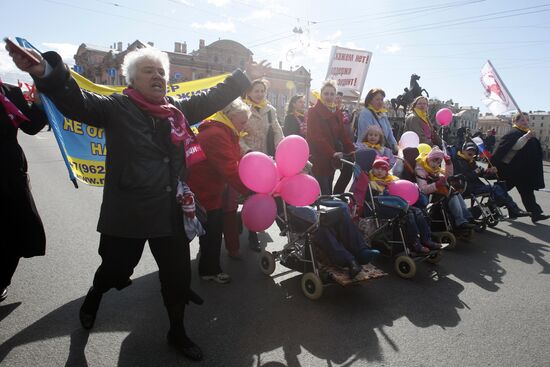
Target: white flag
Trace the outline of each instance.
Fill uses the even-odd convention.
[[[504,84],[500,79],[489,60],[481,70],[481,76],[480,80],[484,90],[484,95],[482,98],[483,102],[492,113],[494,116],[499,115],[512,110],[518,110],[518,108],[504,86]]]

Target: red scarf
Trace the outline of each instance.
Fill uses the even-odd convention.
[[[131,87],[129,87],[123,90],[123,94],[127,95],[138,107],[152,116],[161,119],[167,119],[171,125],[171,140],[174,145],[179,145],[187,139],[193,134],[190,129],[187,120],[181,111],[171,104],[166,97],[163,98],[163,102],[157,104],[146,101],[141,93]]]
[[[186,155],[187,168],[206,159],[206,157],[189,125],[187,120],[182,112],[169,102],[165,96],[163,102],[157,104],[146,101],[142,94],[131,86],[123,90],[123,94],[127,95],[139,108],[155,118],[166,119],[170,122],[171,128],[171,141],[174,145],[178,146],[183,143]]]
[[[30,121],[30,119],[23,114],[17,107],[14,103],[9,100],[1,91],[1,88],[3,85],[2,81],[0,81],[0,103],[2,104],[9,119],[12,124],[16,129],[19,128],[20,124],[25,121]]]

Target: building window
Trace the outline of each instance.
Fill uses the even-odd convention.
[[[227,62],[227,64],[231,64],[232,62],[232,58],[230,57],[228,57]]]
[[[543,127],[543,123],[541,121],[540,127]]]
[[[216,54],[214,57],[214,63],[218,63],[218,57]]]

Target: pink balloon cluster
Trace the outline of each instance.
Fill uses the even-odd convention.
[[[241,215],[244,225],[252,231],[264,231],[272,225],[277,215],[276,205],[273,196],[280,196],[289,204],[296,206],[308,205],[314,202],[320,194],[320,188],[318,182],[311,176],[301,173],[308,160],[309,154],[309,147],[305,139],[297,135],[291,135],[284,138],[277,146],[275,156],[276,163],[266,154],[258,152],[252,152],[245,155],[239,163],[239,175],[244,185],[251,190],[257,193],[249,197],[244,203]]]

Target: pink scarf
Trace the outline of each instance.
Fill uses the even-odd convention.
[[[123,94],[127,95],[138,107],[152,116],[161,119],[167,119],[171,125],[171,140],[174,145],[178,145],[185,141],[192,133],[189,127],[187,120],[181,111],[179,110],[173,105],[169,103],[166,97],[163,98],[163,103],[156,104],[146,101],[142,94],[135,89],[129,87],[123,90]]]
[[[174,145],[178,146],[183,143],[186,155],[187,167],[190,167],[197,163],[206,159],[206,157],[189,125],[187,120],[182,112],[169,102],[165,96],[162,103],[156,104],[146,101],[142,94],[133,88],[129,87],[123,90],[123,94],[127,95],[138,107],[152,116],[161,119],[167,119],[171,125],[171,141]]]
[[[0,90],[0,102],[3,106],[10,121],[17,130],[21,123],[25,121],[30,121],[30,119],[23,114],[17,107],[14,103],[9,100]],[[0,80],[0,88],[4,85]]]

